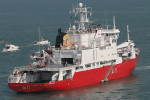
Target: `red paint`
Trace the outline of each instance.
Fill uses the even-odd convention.
[[[104,67],[92,69],[91,70],[87,70],[75,73],[73,78],[72,79],[68,79],[60,81],[51,82],[45,83],[8,83],[9,87],[13,90],[23,92],[47,92],[54,91],[65,90],[73,88],[79,87],[96,83],[100,83],[100,81],[104,79],[105,76],[107,71],[111,66],[104,66]],[[138,55],[137,56],[137,57],[133,59],[129,59],[125,61],[124,61],[120,64],[115,65],[108,76],[108,80],[116,79],[119,78],[124,77],[130,75],[136,66],[137,65]]]

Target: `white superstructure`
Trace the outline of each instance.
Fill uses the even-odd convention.
[[[61,61],[68,62],[75,64],[81,64],[82,66],[86,66],[86,64],[91,64],[95,65],[96,62],[105,62],[116,61],[116,64],[122,63],[122,59],[123,58],[119,57],[117,49],[119,49],[120,50],[120,46],[121,45],[117,46],[117,41],[120,32],[118,28],[116,28],[115,21],[115,15],[113,18],[113,28],[109,29],[110,28],[104,29],[100,27],[100,24],[89,24],[91,23],[89,19],[87,18],[87,14],[91,14],[92,12],[93,11],[88,12],[87,10],[88,8],[92,9],[89,7],[83,7],[83,4],[81,3],[80,2],[78,6],[77,4],[77,8],[73,8],[73,10],[69,12],[72,13],[74,13],[76,17],[78,13],[79,15],[79,21],[75,21],[78,25],[77,24],[78,28],[77,29],[75,24],[73,26],[69,28],[69,29],[66,33],[70,36],[62,41],[68,43],[68,39],[70,44],[68,45],[64,45],[60,44],[60,48],[53,48],[53,55],[54,59],[57,59],[61,64]],[[135,51],[134,44],[128,37],[128,41],[127,41],[122,44],[127,44],[127,46],[123,46],[121,49],[122,50],[123,49],[128,48],[128,50],[131,49],[127,54],[126,57],[128,57],[128,55],[132,50],[133,54],[132,52],[133,55],[129,57],[131,58],[135,58]],[[69,50],[68,48],[69,46]]]

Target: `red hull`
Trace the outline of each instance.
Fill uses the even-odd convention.
[[[104,78],[106,74],[106,73],[111,66],[105,66],[103,67],[94,69],[78,72],[75,73],[73,78],[72,79],[68,79],[60,81],[44,83],[8,83],[9,87],[13,90],[23,92],[47,92],[54,91],[65,90],[73,88],[79,87],[96,83],[100,83]],[[120,64],[114,65],[113,69],[112,69],[107,78],[109,80],[115,79],[123,77],[130,75],[136,66],[137,65],[138,55],[137,56],[135,59],[129,59],[125,61],[124,61]]]

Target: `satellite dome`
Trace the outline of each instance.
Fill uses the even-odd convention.
[[[79,7],[82,7],[84,5],[81,3],[79,3]]]

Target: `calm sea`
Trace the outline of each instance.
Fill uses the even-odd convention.
[[[5,43],[2,43],[0,43],[0,51],[4,48],[6,42],[7,43],[11,43],[20,46],[20,50],[13,52],[0,52],[0,97],[1,100],[5,100],[36,99],[36,100],[41,99],[58,99],[62,100],[79,99],[89,100],[96,99],[107,99],[118,100],[122,99],[139,100],[143,100],[149,99],[150,91],[150,39],[150,5],[150,0],[79,0],[18,0],[0,0],[0,39],[4,39]],[[51,41],[51,45],[55,45],[55,38],[58,34],[57,32],[58,28],[62,28],[62,31],[66,31],[69,26],[70,17],[69,12],[73,4],[77,5],[80,1],[88,7],[92,7],[92,15],[90,18],[96,22],[94,23],[100,23],[103,27],[106,13],[107,13],[107,20],[109,25],[112,25],[112,21],[114,14],[116,17],[116,26],[121,30],[120,36],[118,40],[118,44],[125,41],[127,39],[126,30],[126,25],[129,25],[130,33],[130,37],[140,49],[141,50],[138,61],[137,66],[134,71],[130,76],[126,77],[120,79],[112,80],[106,83],[99,83],[91,85],[64,91],[51,92],[47,93],[33,93],[27,94],[15,92],[8,87],[8,76],[12,68],[21,66],[28,65],[29,56],[33,53],[37,51],[39,47],[36,45],[34,45],[38,39],[39,32],[38,31],[38,25],[41,31],[41,35]],[[40,48],[46,48],[45,46]]]

